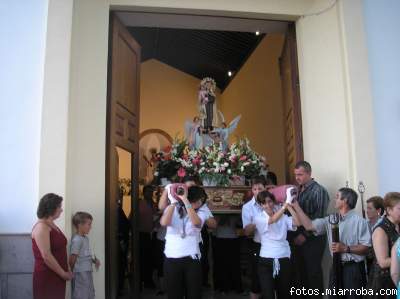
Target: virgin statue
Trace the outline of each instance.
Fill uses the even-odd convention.
[[[201,81],[200,86],[198,99],[199,101],[199,105],[200,117],[203,121],[203,126],[205,133],[211,132],[216,125],[217,121],[216,94],[215,96],[216,83],[212,78],[206,77]]]

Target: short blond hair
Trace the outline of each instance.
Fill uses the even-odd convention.
[[[82,212],[80,211],[75,213],[72,219],[72,222],[75,228],[77,229],[80,224],[84,224],[87,220],[93,220],[93,219],[92,215],[86,212]]]

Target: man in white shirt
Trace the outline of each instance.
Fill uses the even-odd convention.
[[[266,186],[266,181],[264,176],[258,176],[252,179],[252,188],[253,198],[245,204],[242,208],[242,219],[243,227],[245,235],[249,237],[253,236],[253,238],[250,242],[250,255],[250,264],[251,280],[250,299],[255,299],[259,298],[261,290],[259,280],[257,267],[258,263],[258,259],[260,251],[261,246],[260,239],[260,235],[256,228],[255,221],[256,217],[263,212],[262,207],[257,203],[255,199],[259,192],[264,191]]]

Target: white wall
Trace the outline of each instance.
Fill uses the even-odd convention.
[[[298,48],[304,151],[305,159],[312,164],[314,177],[327,188],[331,196],[331,202],[330,209],[333,209],[333,195],[340,187],[344,187],[347,180],[351,188],[357,189],[358,180],[363,180],[367,188],[365,198],[377,192],[377,172],[373,126],[372,101],[369,88],[367,60],[361,11],[361,2],[357,0],[350,1],[339,1],[337,5],[328,11],[320,15],[310,16],[299,19],[296,24]],[[325,283],[328,283],[330,256],[327,249],[323,259]],[[361,201],[358,200],[357,210],[361,212]],[[367,158],[369,163],[364,163]]]
[[[348,180],[350,187],[357,189],[358,182],[362,180],[367,187],[366,197],[377,193],[377,167],[375,149],[375,138],[373,130],[372,100],[369,86],[366,47],[364,36],[361,0],[339,1],[337,5],[323,14],[301,18],[297,23],[297,32],[300,78],[304,149],[305,159],[310,161],[314,169],[314,176],[326,186],[332,195],[339,188],[344,186]],[[357,205],[360,209],[360,200]]]
[[[399,172],[400,166],[400,159],[399,155],[400,143],[400,89],[399,78],[400,62],[399,58],[400,48],[400,36],[398,31],[400,27],[400,20],[398,16],[400,9],[400,2],[397,0],[383,0],[379,1],[369,0],[363,0],[368,50],[369,65],[371,70],[371,74],[374,114],[376,119],[375,123],[375,127],[377,138],[377,147],[379,167],[379,191],[382,195],[387,192],[400,190]]]
[[[69,223],[71,216],[68,212],[70,211],[70,202],[66,194],[67,139],[68,123],[68,112],[69,92],[70,62],[72,19],[72,14],[73,0],[53,0],[49,1],[46,45],[45,68],[43,94],[42,127],[41,130],[41,144],[39,176],[39,195],[41,196],[49,192],[58,194],[64,198],[63,204],[64,208],[64,212],[57,222],[68,233],[70,228]]]
[[[30,232],[36,217],[36,210],[39,194],[39,167],[41,120],[46,33],[48,0],[9,0],[0,2],[0,34],[2,38],[0,42],[0,130],[1,134],[0,143],[1,152],[0,159],[0,199],[2,208],[0,210],[0,233],[17,233]]]
[[[299,64],[302,118],[304,150],[305,159],[309,161],[313,167],[313,174],[318,181],[330,189],[331,194],[349,178],[350,174],[349,148],[345,109],[345,93],[341,59],[341,44],[338,23],[337,9],[332,9],[324,14],[300,19],[297,23],[296,29],[297,33]]]
[[[94,280],[97,298],[105,298],[105,274],[104,270],[105,236],[105,193],[106,105],[107,77],[108,30],[109,8],[105,1],[94,0],[74,1],[73,14],[70,82],[71,86],[70,93],[68,128],[67,179],[67,198],[71,205],[66,212],[68,216],[77,211],[86,211],[92,214],[94,220],[90,237],[91,243],[95,248],[97,257],[101,260],[103,265],[98,272],[94,272]]]

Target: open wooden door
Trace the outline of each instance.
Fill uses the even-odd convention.
[[[295,181],[293,172],[295,164],[299,161],[303,159],[302,124],[301,117],[300,92],[299,87],[299,76],[297,58],[297,46],[296,41],[295,24],[290,24],[286,36],[285,42],[280,60],[280,69],[282,85],[283,106],[284,116],[285,140],[286,157],[285,170],[287,183],[292,183]]]
[[[106,298],[113,299],[117,298],[118,288],[118,222],[118,209],[117,202],[119,194],[118,181],[118,157],[116,147],[120,147],[131,153],[132,198],[131,199],[133,248],[132,247],[133,268],[136,273],[138,268],[137,252],[138,240],[136,230],[136,215],[138,203],[138,174],[139,132],[139,102],[140,80],[140,46],[132,37],[124,26],[115,15],[110,14],[110,30],[108,76],[108,94],[106,152],[106,191],[105,214],[106,219],[105,230],[106,259],[105,263],[106,281]],[[133,275],[130,288],[136,291],[132,294],[138,299],[139,283],[137,275]]]

